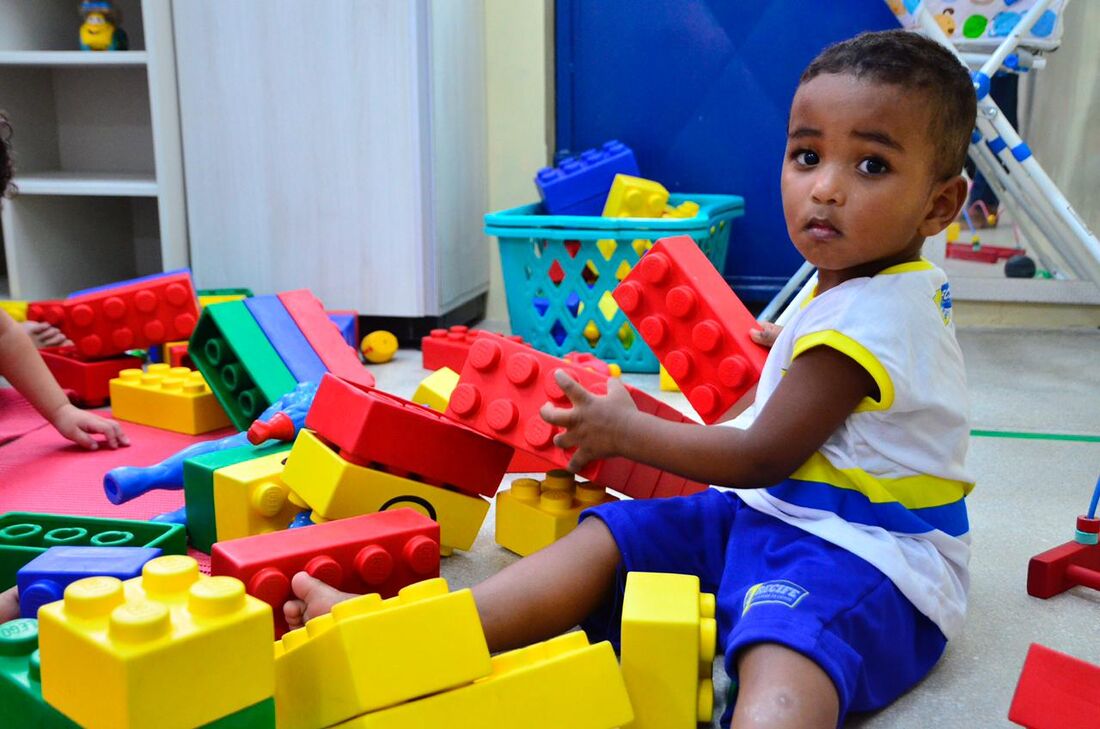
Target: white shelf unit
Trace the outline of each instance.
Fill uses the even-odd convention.
[[[32,299],[60,297],[81,288],[189,265],[171,0],[122,0],[114,5],[121,10],[131,50],[114,52],[78,51],[79,4],[70,0],[0,0],[0,106],[12,120],[16,195],[1,204],[0,224],[10,297]]]

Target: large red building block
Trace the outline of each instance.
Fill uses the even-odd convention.
[[[27,319],[31,321],[40,321],[48,323],[56,327],[61,328],[64,321],[64,308],[62,300],[43,300],[28,303]]]
[[[211,553],[210,574],[232,576],[244,582],[247,593],[271,605],[274,613],[276,639],[288,630],[281,606],[292,596],[290,584],[295,573],[303,571],[339,590],[358,594],[378,593],[384,598],[393,597],[402,587],[439,575],[439,524],[411,508],[401,508],[324,523],[214,543]]]
[[[720,274],[690,237],[678,236],[659,240],[612,293],[613,297],[667,370],[705,423],[719,422],[735,415],[734,406],[758,381],[768,350],[750,341],[749,332],[758,326],[754,317],[743,305]]]
[[[456,422],[440,413],[379,390],[359,386],[326,373],[322,379],[304,424],[324,440],[340,448],[340,455],[350,462],[442,487],[452,487],[467,494],[491,497],[496,493],[512,455],[512,448]]]
[[[317,355],[330,372],[344,379],[366,387],[373,387],[376,379],[361,362],[358,351],[347,343],[340,331],[328,316],[321,302],[307,288],[278,293],[278,297]]]
[[[1089,545],[1071,541],[1032,557],[1028,565],[1027,588],[1028,595],[1046,599],[1077,586],[1085,586],[1100,591],[1100,545]]]
[[[1029,648],[1008,715],[1010,721],[1032,729],[1064,729],[1068,727],[1100,727],[1100,667],[1033,642]]]
[[[199,312],[195,291],[189,273],[183,272],[148,280],[141,280],[69,298],[64,301],[64,321],[61,328],[74,344],[81,356],[91,358],[106,357],[133,349],[143,349],[155,344],[188,339],[195,327]]]
[[[470,348],[480,331],[471,330],[466,326],[453,326],[448,329],[434,329],[421,340],[422,358],[422,368],[434,371],[446,366],[456,372],[461,372]],[[498,335],[515,342],[524,342],[520,335]]]
[[[562,430],[543,421],[538,410],[547,402],[559,407],[570,407],[570,402],[554,379],[554,372],[561,368],[589,391],[601,395],[607,392],[607,377],[491,333],[482,333],[475,340],[449,404],[447,415],[489,436],[507,443],[559,468],[566,468],[573,453],[554,446],[553,437]],[[580,475],[600,485],[637,498],[654,497],[662,471],[621,458],[613,458],[589,464]],[[690,422],[681,413],[640,391],[627,387],[631,395],[641,411],[678,422]],[[667,492],[691,493],[704,487],[681,478],[679,491],[675,488],[676,478],[669,474]]]
[[[47,367],[63,390],[78,404],[85,407],[98,407],[104,405],[109,400],[109,383],[111,379],[117,378],[122,370],[140,368],[143,363],[140,358],[125,356],[89,361],[80,358],[73,346],[42,348],[39,352]]]

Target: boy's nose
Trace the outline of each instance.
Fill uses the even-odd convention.
[[[811,193],[812,200],[816,203],[824,205],[828,204],[837,205],[843,204],[844,200],[843,188],[837,172],[823,169],[815,175]]]

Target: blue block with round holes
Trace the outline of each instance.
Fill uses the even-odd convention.
[[[88,577],[107,576],[124,580],[139,576],[145,563],[162,555],[162,550],[154,547],[81,547],[56,546],[48,549],[22,567],[17,574],[17,578],[21,615],[25,618],[36,618],[40,606],[62,599],[66,587],[73,582]]]

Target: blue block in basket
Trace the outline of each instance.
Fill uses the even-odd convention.
[[[18,570],[17,577],[21,614],[23,618],[35,618],[41,606],[62,599],[66,586],[85,577],[108,576],[124,580],[139,576],[145,563],[161,555],[163,550],[153,547],[132,547],[56,546],[48,549]]]
[[[613,140],[603,144],[601,148],[588,150],[576,157],[564,159],[555,167],[542,168],[537,173],[535,181],[547,211],[555,215],[601,215],[615,175],[620,173],[635,176],[640,174],[633,150],[620,142]]]
[[[317,382],[326,373],[327,369],[285,307],[277,296],[261,296],[243,299],[245,305],[288,369],[298,382]]]
[[[700,205],[700,212],[692,219],[631,219],[539,214],[542,206],[534,204],[489,214],[485,217],[487,235],[498,236],[512,332],[542,351],[561,357],[571,351],[590,353],[629,372],[658,372],[658,361],[617,306],[600,308],[600,300],[616,287],[622,266],[634,267],[645,247],[634,245],[637,240],[654,241],[668,236],[685,235],[692,237],[719,271],[723,268],[730,243],[730,220],[743,215],[744,203],[740,197],[727,195],[673,194],[669,203],[675,206],[690,199]],[[599,332],[591,341],[585,336],[585,328]],[[614,247],[596,242],[600,241],[615,241]],[[596,275],[585,272],[591,263]]]

